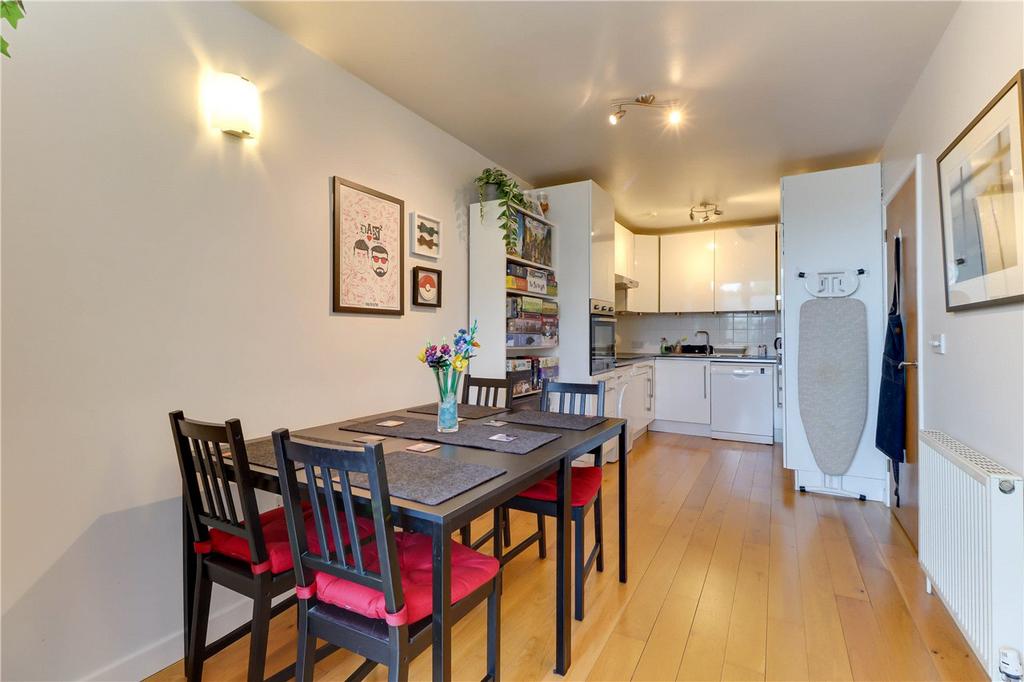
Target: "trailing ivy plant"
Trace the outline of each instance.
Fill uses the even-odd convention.
[[[25,15],[24,5],[22,0],[0,0],[0,20],[6,20],[12,29],[16,29],[18,23]],[[2,36],[0,36],[0,53],[9,58],[11,57],[9,50],[9,42]]]
[[[483,204],[485,193],[485,187],[490,184],[498,185],[498,199],[500,211],[498,218],[507,252],[513,252],[517,243],[518,225],[518,219],[516,207],[522,207],[525,202],[524,194],[515,181],[499,168],[485,168],[475,180],[481,205],[481,219],[483,215]]]

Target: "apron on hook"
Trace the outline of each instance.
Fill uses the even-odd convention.
[[[906,417],[906,371],[902,364],[905,358],[905,343],[903,322],[900,313],[901,238],[897,236],[894,241],[895,275],[892,303],[888,313],[886,334],[883,354],[875,441],[876,447],[891,459],[893,474],[896,485],[895,496],[899,506],[899,466],[904,460]]]

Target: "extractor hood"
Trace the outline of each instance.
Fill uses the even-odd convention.
[[[630,289],[637,288],[640,283],[636,280],[616,273],[614,277],[615,283],[615,289]]]

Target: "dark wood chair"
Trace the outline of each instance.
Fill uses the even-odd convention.
[[[574,529],[574,581],[575,619],[584,620],[584,584],[596,564],[597,571],[603,571],[603,512],[601,491],[602,467],[602,453],[600,447],[593,450],[594,466],[572,466],[571,500]],[[505,505],[505,508],[537,514],[538,530],[504,554],[503,561],[507,562],[537,542],[540,558],[546,558],[546,545],[545,516],[557,517],[557,492],[555,476],[552,476],[518,495]],[[593,414],[603,416],[605,407],[605,385],[603,381],[593,384],[564,383],[544,380],[541,396],[541,410],[568,414],[587,415],[588,397],[595,408]],[[589,555],[584,550],[584,518],[592,506],[594,510],[595,544]]]
[[[290,562],[282,570],[280,556],[271,561],[265,529],[271,534],[285,530],[283,509],[272,511],[261,517],[258,510],[240,422],[236,418],[220,424],[189,420],[179,411],[169,414],[175,441],[189,522],[196,540],[197,562],[189,640],[186,644],[186,676],[194,682],[201,680],[204,660],[251,631],[248,678],[250,682],[263,680],[270,619],[296,602],[288,599],[272,609],[271,599],[294,588],[294,578]],[[252,622],[209,644],[206,640],[212,583],[220,584],[253,600]]]
[[[473,404],[479,406],[512,408],[513,386],[511,379],[498,379],[477,377],[467,374],[464,379],[462,397],[462,404]],[[471,528],[467,525],[459,529],[461,542],[477,550],[494,536],[494,529],[489,530],[474,542],[471,536]],[[503,526],[504,542],[506,546],[511,544],[508,509],[503,509],[504,519]]]
[[[433,577],[431,570],[402,571],[400,567],[432,565],[432,538],[429,534],[395,532],[382,444],[367,444],[364,448],[324,447],[292,441],[287,430],[279,429],[272,434],[280,473],[294,567],[299,621],[296,678],[301,682],[313,679],[315,640],[320,638],[364,656],[365,660],[348,679],[361,680],[380,664],[387,665],[389,681],[408,680],[409,663],[432,643]],[[500,547],[495,548],[496,557],[488,557],[453,541],[449,577],[452,588],[451,615],[456,622],[486,599],[488,615],[487,680],[499,680],[500,593],[501,589]],[[331,552],[330,539],[338,546],[341,532],[334,511],[341,507],[352,520],[354,503],[349,475],[353,472],[367,476],[375,538],[365,546],[353,544],[350,552]],[[326,523],[322,514],[315,514],[315,537],[306,540],[300,503],[300,486],[294,463],[301,464],[313,511],[323,507],[331,512]],[[495,509],[495,524],[501,524],[501,516]]]

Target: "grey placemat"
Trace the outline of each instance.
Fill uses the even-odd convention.
[[[257,465],[273,469],[277,469],[277,461],[272,439],[269,436],[246,441],[246,453],[248,461],[250,465]],[[225,456],[230,456],[230,451],[224,450]]]
[[[387,453],[384,458],[390,494],[395,497],[429,505],[436,505],[507,472],[504,468],[459,461],[405,451]],[[369,488],[367,475],[353,472],[349,475],[351,484],[365,489]]]
[[[458,416],[467,419],[474,419],[487,418],[507,411],[507,408],[474,405],[470,404],[458,404]],[[437,415],[437,403],[431,403],[422,405],[408,409],[407,411],[415,413]]]
[[[425,440],[447,444],[478,448],[516,455],[526,454],[543,445],[557,439],[561,435],[543,432],[520,430],[487,426],[483,424],[460,424],[459,431],[452,433],[437,433],[435,422],[399,416],[392,416],[369,422],[349,422],[338,427],[343,430],[417,440]],[[509,442],[490,440],[490,437],[499,433],[504,433],[516,438]],[[403,420],[403,424],[392,427],[383,427],[376,424],[389,419]]]
[[[577,415],[531,410],[526,410],[502,415],[501,420],[507,422],[554,428],[583,431],[591,428],[605,421],[606,417]]]

